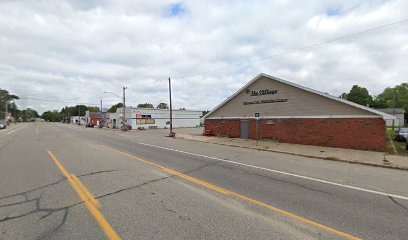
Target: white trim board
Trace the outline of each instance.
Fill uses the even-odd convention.
[[[396,117],[389,114],[384,113],[380,111],[354,103],[328,94],[312,89],[275,77],[269,75],[264,73],[261,73],[258,75],[253,79],[236,92],[221,103],[203,117],[205,120],[206,118],[210,119],[212,119],[208,117],[235,97],[239,94],[245,90],[256,81],[261,78],[263,77],[271,79],[291,86],[302,89],[302,90],[316,94],[348,105],[367,111],[375,114],[380,116],[381,117],[386,120],[389,120],[396,119]]]
[[[333,119],[339,118],[343,119],[348,118],[382,118],[381,116],[369,115],[318,115],[314,116],[262,116],[258,118],[261,119],[305,119],[303,118],[312,119],[318,119],[323,118],[321,119],[335,118]],[[240,119],[255,119],[255,117],[246,117],[240,116],[242,117],[236,116],[238,117],[211,117],[205,118],[210,120],[213,119]]]

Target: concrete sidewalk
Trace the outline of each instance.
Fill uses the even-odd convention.
[[[347,149],[326,147],[283,143],[278,143],[271,141],[263,140],[259,142],[258,147],[255,140],[242,139],[236,138],[214,137],[210,137],[198,135],[184,134],[177,134],[175,138],[196,141],[214,144],[226,145],[230,146],[255,149],[259,150],[283,153],[324,159],[369,165],[374,166],[400,169],[404,170],[408,170],[408,157],[394,155],[390,155],[386,153],[380,152],[367,151]]]

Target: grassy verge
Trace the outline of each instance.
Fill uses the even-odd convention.
[[[387,128],[386,132],[388,137],[391,139],[394,144],[398,155],[408,156],[408,152],[405,149],[406,144],[405,142],[401,142],[395,141],[395,131],[390,128]],[[387,141],[387,152],[391,154],[395,154],[393,150],[392,145],[390,141]]]

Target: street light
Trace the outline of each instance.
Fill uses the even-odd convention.
[[[172,103],[171,86],[171,79],[170,76],[168,80],[169,86],[169,97],[170,113],[170,128],[169,137],[175,137],[175,133],[173,131],[173,127],[172,110]]]
[[[394,87],[393,94],[393,112],[392,114],[395,118],[395,110],[399,95],[398,97],[398,92]],[[392,130],[394,130],[395,126],[395,119],[393,119],[392,122]],[[399,124],[400,126],[400,123]]]
[[[123,98],[111,92],[103,92],[106,94],[110,94],[114,96],[122,99]]]

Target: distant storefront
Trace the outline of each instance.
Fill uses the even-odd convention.
[[[146,129],[153,128],[170,128],[170,113],[169,109],[141,108],[126,107],[126,117],[127,123],[131,125],[133,129],[142,128]],[[202,115],[202,111],[186,110],[173,110],[173,128],[194,127],[199,127]],[[116,114],[110,114],[109,119],[109,124],[116,128],[120,128],[122,126],[123,118],[123,108],[118,108]]]
[[[82,125],[86,123],[86,117],[84,116],[79,117],[77,116],[70,116],[70,123],[73,123],[78,124],[78,123]]]
[[[105,112],[92,112],[86,111],[85,118],[86,123],[91,123],[95,126],[106,126],[107,119],[107,115],[109,115]]]
[[[280,142],[367,150],[384,151],[386,146],[385,119],[396,119],[394,117],[382,112],[359,105],[333,96],[264,74],[260,74],[234,94],[204,116],[205,122],[205,134],[210,135],[216,135],[229,137],[257,139],[257,133],[260,139],[272,139]]]

